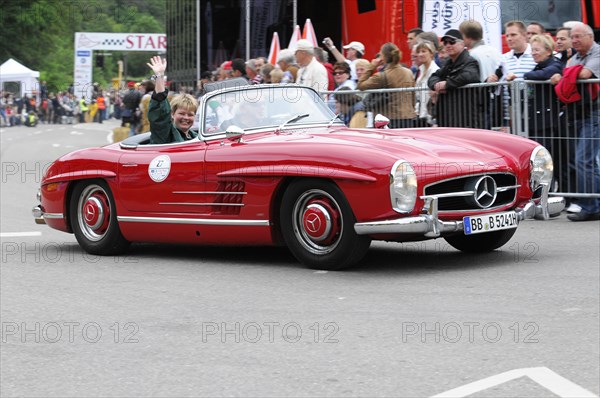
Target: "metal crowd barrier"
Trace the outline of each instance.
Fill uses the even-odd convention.
[[[420,126],[465,127],[503,131],[535,140],[546,147],[552,155],[555,163],[555,181],[552,194],[570,197],[600,197],[600,187],[581,186],[575,175],[575,152],[577,144],[585,141],[585,145],[600,145],[597,138],[578,138],[584,118],[600,118],[600,98],[593,99],[593,85],[600,86],[600,79],[590,79],[578,82],[579,92],[584,94],[582,100],[573,104],[566,105],[559,102],[554,92],[554,86],[548,81],[520,81],[471,84],[439,96],[437,104],[428,106],[428,118],[419,120],[415,123]],[[410,100],[418,110],[429,97],[429,90],[421,88],[327,91],[320,92],[326,97],[333,94],[338,102],[351,103],[357,100],[364,100],[366,96],[380,96],[385,93],[389,96],[396,96],[396,103]],[[387,103],[370,102],[373,106],[365,110],[371,128],[373,116],[379,113],[389,117],[398,113],[390,103],[389,98]],[[584,184],[593,180],[586,177]]]

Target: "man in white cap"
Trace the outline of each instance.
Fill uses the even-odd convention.
[[[311,42],[305,39],[300,39],[297,43],[295,54],[297,62],[300,67],[298,71],[296,82],[301,85],[312,87],[317,91],[326,91],[328,86],[328,76],[325,68],[314,56],[314,48]]]
[[[350,65],[351,71],[351,78],[355,83],[358,81],[358,77],[356,73],[356,62],[363,57],[365,51],[365,47],[362,43],[357,41],[353,41],[343,47],[346,51],[346,57],[341,53],[337,49],[330,38],[328,37],[323,40],[324,44],[330,51],[334,56],[337,62],[346,62]]]

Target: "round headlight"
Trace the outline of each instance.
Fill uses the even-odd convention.
[[[530,158],[530,186],[532,191],[535,191],[541,184],[550,184],[553,177],[553,163],[551,155],[546,148],[539,146],[534,149]]]
[[[390,191],[392,208],[396,211],[402,213],[407,213],[413,211],[417,196],[417,176],[412,166],[407,162],[403,160],[398,160],[392,168],[390,176]]]

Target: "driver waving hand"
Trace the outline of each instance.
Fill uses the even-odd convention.
[[[159,56],[153,56],[147,65],[153,70],[154,74],[153,79],[155,82],[155,91],[151,98],[148,110],[148,119],[150,123],[151,137],[150,144],[163,144],[175,142],[182,142],[197,137],[198,132],[190,129],[194,122],[195,114],[198,107],[198,102],[194,97],[188,94],[180,94],[173,97],[170,103],[167,99],[168,92],[165,87],[165,73],[167,62]]]

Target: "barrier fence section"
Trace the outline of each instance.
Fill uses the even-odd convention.
[[[391,128],[414,127],[464,127],[501,131],[529,138],[538,142],[549,150],[554,160],[555,180],[550,194],[576,198],[581,197],[600,198],[600,187],[597,182],[600,171],[600,140],[597,133],[593,136],[579,137],[584,123],[600,130],[600,100],[599,95],[600,79],[590,79],[576,82],[581,99],[570,104],[560,102],[550,81],[520,81],[472,84],[431,97],[429,88],[422,87],[364,90],[322,91],[323,96],[330,98],[329,104],[335,104],[335,111],[348,124],[350,120],[347,115],[357,110],[363,110],[365,119],[355,124],[356,119],[352,119],[353,127],[372,127],[374,115],[379,114],[389,117]],[[576,171],[577,152],[584,149],[596,154],[594,164],[587,165],[585,178],[577,178]]]

